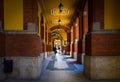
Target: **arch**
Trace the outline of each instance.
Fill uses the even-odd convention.
[[[54,39],[58,39],[62,40],[64,38],[57,32],[53,32],[52,34],[51,32],[52,41],[54,41]]]
[[[56,25],[52,27],[51,26],[50,31],[52,31],[58,29],[60,26],[60,29],[66,30],[64,31],[67,32],[71,29],[70,28],[63,25]]]

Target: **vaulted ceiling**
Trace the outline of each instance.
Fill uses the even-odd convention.
[[[79,9],[80,5],[82,0],[39,0],[42,8],[43,10],[43,14],[44,14],[46,19],[47,27],[50,28],[54,27],[58,25],[58,21],[60,18],[61,22],[61,25],[65,27],[69,28],[69,27],[71,23],[71,19],[72,21],[74,17],[76,12],[76,9]],[[63,5],[63,10],[60,14],[58,6],[60,3],[60,1]]]

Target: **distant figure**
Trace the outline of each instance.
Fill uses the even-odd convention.
[[[58,47],[58,51],[60,55],[60,47]]]
[[[58,50],[60,50],[60,47],[58,47]]]
[[[55,54],[57,53],[56,48],[57,47],[53,47],[53,50]]]

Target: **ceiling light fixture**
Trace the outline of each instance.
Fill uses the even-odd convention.
[[[61,2],[61,0],[60,0],[60,4],[58,6],[60,12],[62,12],[63,8],[63,4]]]
[[[62,24],[61,23],[61,19],[58,20],[58,25]]]
[[[58,5],[59,11],[61,13],[63,9],[63,4],[61,2],[61,0],[60,0],[60,4]],[[59,15],[58,26],[58,33],[60,31],[60,27],[61,23],[60,14]]]
[[[60,16],[58,15],[62,16],[66,16],[70,14],[70,10],[68,8],[64,8],[62,9],[62,13],[60,12],[58,8],[54,8],[50,10],[50,14],[54,16]]]

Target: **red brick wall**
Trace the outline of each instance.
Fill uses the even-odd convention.
[[[120,55],[120,34],[101,34],[97,33],[99,34],[92,34],[88,36],[87,35],[86,44],[86,55],[90,55],[97,56],[95,55],[100,56],[109,56]]]
[[[65,50],[66,52],[67,48],[66,46],[62,46],[62,51]]]
[[[91,34],[87,34],[85,40],[85,51],[86,55],[91,55],[91,47],[92,49],[91,44]]]
[[[74,52],[78,52],[78,43],[74,43]]]
[[[44,34],[45,30],[45,29],[43,16],[42,14],[41,21],[41,39],[44,40],[45,36],[45,32]]]
[[[6,56],[5,55],[5,38],[4,34],[1,34],[0,32],[0,57]]]
[[[42,52],[45,52],[45,45],[42,41]]]
[[[82,53],[85,53],[85,40],[82,40]]]
[[[38,10],[37,1],[35,0],[23,0],[23,8],[24,12],[23,10],[24,18],[24,27],[25,31],[27,28],[26,24],[30,22],[35,23],[38,25]]]
[[[70,52],[70,45],[66,45],[68,46],[64,46],[63,49],[67,51],[65,52]]]
[[[47,45],[46,50],[50,52],[52,51],[52,46],[51,45]]]
[[[74,52],[74,42],[72,45],[72,52]]]
[[[100,22],[100,28],[103,29],[104,27],[104,0],[88,0],[88,20],[89,22],[88,23],[90,28],[93,24],[93,22]],[[91,30],[91,28],[88,29]]]
[[[42,48],[41,41],[39,37],[39,36],[32,34],[7,34],[6,37],[6,47],[5,45],[6,49],[6,56],[38,56],[40,53],[42,49],[40,48]]]
[[[76,17],[75,24],[76,24],[74,28],[75,28],[75,39],[79,40],[79,33],[80,35],[79,30],[79,19],[80,18]]]
[[[4,39],[4,34],[0,33],[0,57],[3,57],[5,54],[5,39],[4,41],[5,37]],[[0,0],[0,20],[2,23],[2,28],[4,28],[4,9],[3,0]]]
[[[70,50],[72,53],[72,44],[70,44]]]
[[[102,30],[104,27],[104,0],[94,0],[93,4],[94,3],[93,7],[94,9],[94,21],[96,22],[100,22],[101,26],[100,26]]]
[[[83,18],[83,34],[85,34],[86,35],[88,31],[88,1],[85,5]]]
[[[0,0],[0,21],[2,21],[2,28],[4,28],[4,9],[3,0]]]
[[[69,42],[70,44],[71,35],[70,31],[68,34],[67,32],[67,42]]]
[[[48,40],[47,39],[48,39],[47,26],[45,26],[45,43],[47,43]],[[46,24],[47,25],[47,24]]]
[[[51,43],[51,33],[48,33],[48,43]]]
[[[82,40],[79,40],[78,45],[78,53],[82,53]]]

